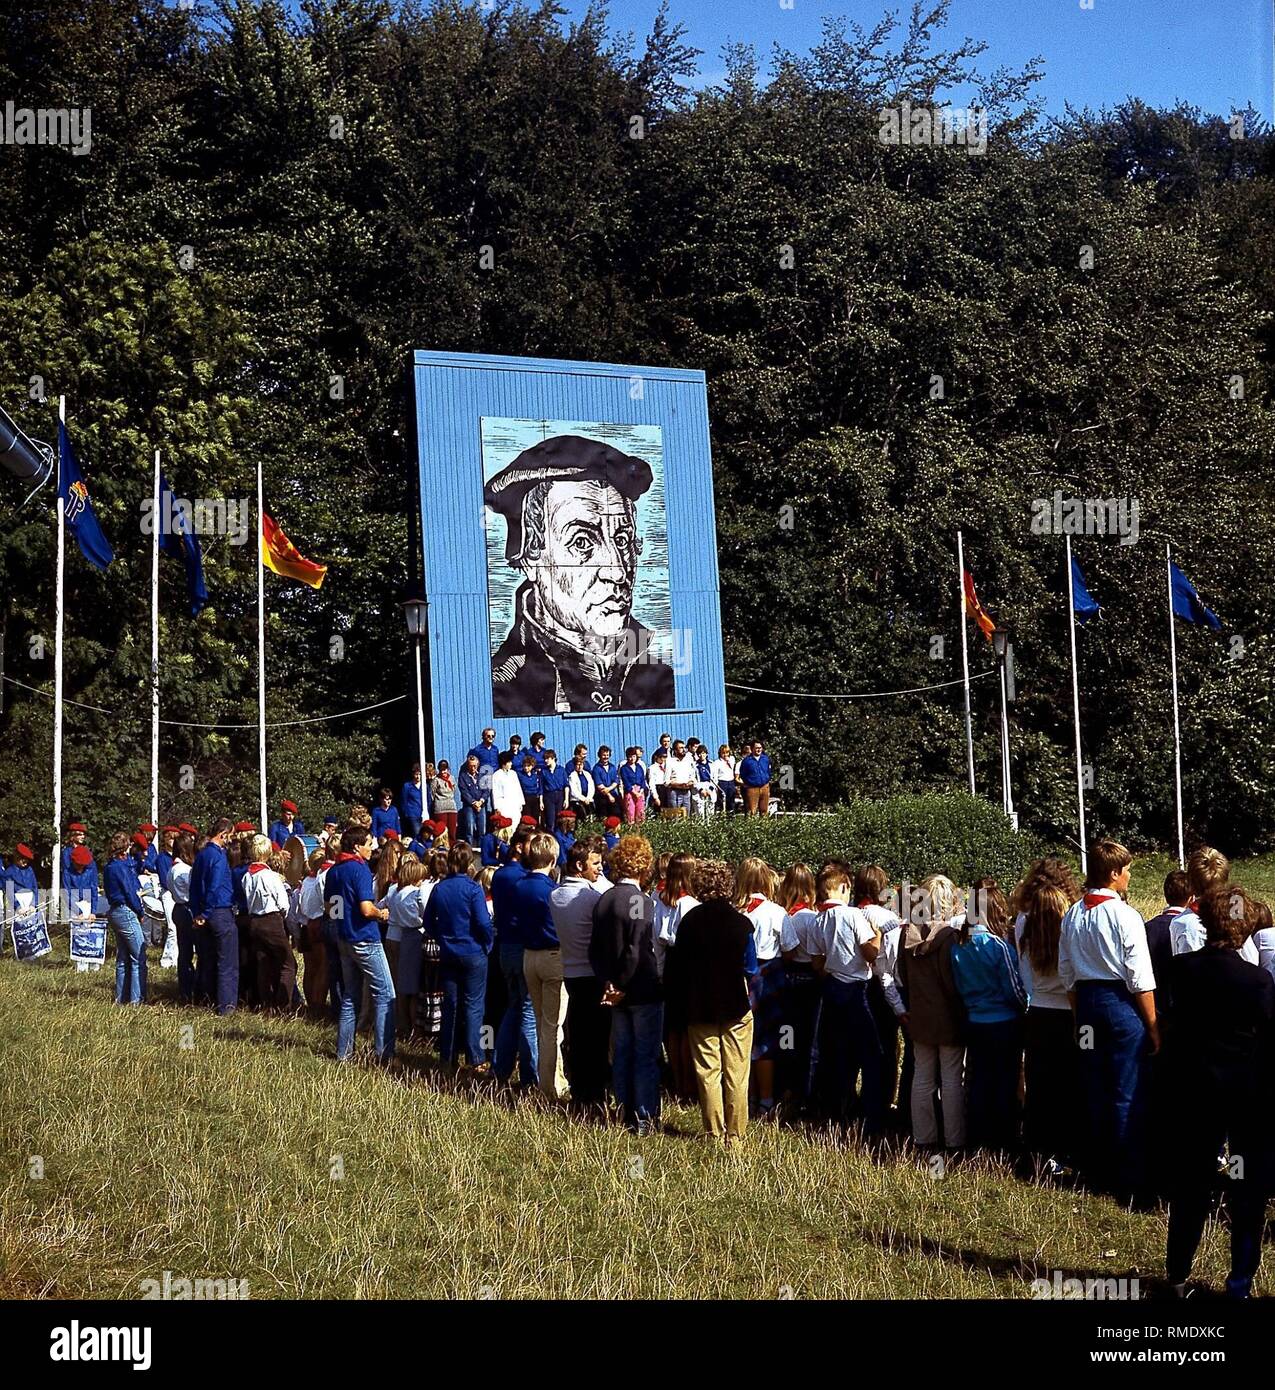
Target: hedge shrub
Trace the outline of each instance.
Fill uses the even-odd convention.
[[[716,815],[709,820],[647,820],[640,829],[657,851],[682,851],[736,863],[748,856],[758,856],[780,871],[801,860],[815,868],[826,858],[841,857],[854,865],[878,862],[894,880],[918,881],[931,872],[942,872],[963,886],[982,876],[993,875],[1008,891],[1040,848],[1028,835],[1014,832],[1002,812],[984,800],[964,794],[927,794],[854,801],[821,813],[753,817]],[[583,822],[580,833],[597,833],[597,822]]]

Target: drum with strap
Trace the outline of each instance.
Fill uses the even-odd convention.
[[[145,911],[144,918],[140,924],[147,943],[153,947],[160,948],[165,942],[168,925],[157,873],[144,873],[139,876],[139,896]]]
[[[321,847],[318,836],[307,834],[298,835],[294,834],[286,840],[283,850],[288,860],[285,875],[290,887],[297,887],[308,871],[308,861],[310,853]]]

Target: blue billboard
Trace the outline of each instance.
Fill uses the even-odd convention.
[[[653,747],[661,732],[698,736],[712,748],[727,739],[713,492],[704,373],[677,369],[420,351],[414,357],[414,395],[429,636],[434,757],[457,763],[487,725],[496,728],[498,747],[512,735],[542,731],[565,760],[576,744]]]

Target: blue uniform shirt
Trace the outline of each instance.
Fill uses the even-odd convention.
[[[518,860],[510,860],[494,874],[491,886],[492,908],[495,933],[502,943],[516,944],[513,933],[516,929],[516,911],[514,893],[517,884],[529,873]]]
[[[607,850],[612,850],[618,845],[619,839],[619,834],[608,832],[603,835]]]
[[[391,828],[401,833],[401,825],[398,809],[392,805],[388,808],[376,807],[372,812],[371,834],[379,840],[383,837],[385,830]]]
[[[556,798],[560,804],[563,799],[562,794],[567,786],[569,771],[559,763],[552,771],[546,768],[542,774],[542,782],[545,793]]]
[[[232,895],[234,910],[239,913],[248,914],[248,905],[244,883],[248,870],[248,865],[238,865],[231,870]]]
[[[619,783],[619,773],[615,764],[611,763],[604,766],[600,761],[593,766],[592,773],[596,788],[614,789]]]
[[[627,762],[621,765],[619,775],[625,794],[637,789],[645,792],[649,789],[645,772],[640,764],[631,765]]]
[[[31,865],[19,866],[15,864],[5,872],[4,884],[12,887],[13,891],[38,891],[38,887],[34,869]]]
[[[541,872],[527,872],[515,885],[513,893],[515,921],[512,934],[502,937],[502,943],[520,945],[526,950],[553,950],[559,948],[559,941],[550,910],[550,896],[557,885],[549,875]]]
[[[485,768],[492,772],[498,769],[499,751],[494,744],[489,748],[481,744],[469,749],[469,755],[478,758],[480,771]]]
[[[189,905],[192,917],[198,918],[213,910],[232,909],[234,904],[230,869],[225,849],[210,841],[197,854],[191,871]]]
[[[482,888],[466,874],[459,873],[450,875],[435,885],[427,902],[424,925],[427,936],[440,942],[442,957],[470,957],[483,955],[490,951],[493,939],[492,921]]]
[[[361,903],[376,900],[375,880],[366,862],[356,855],[341,854],[332,868],[327,871],[324,887],[328,918],[335,922],[340,939],[349,942],[379,942],[381,938],[377,917],[364,917]]]
[[[130,908],[140,920],[145,916],[145,910],[139,895],[139,883],[133,856],[112,859],[105,870],[105,891],[110,908]]]
[[[483,866],[498,866],[504,863],[508,852],[507,843],[501,843],[494,832],[487,832],[481,837],[480,846],[481,862]]]
[[[553,834],[559,845],[559,855],[558,862],[559,866],[565,866],[568,852],[575,842],[575,837],[573,833],[555,829]]]
[[[770,762],[768,755],[764,753],[759,756],[748,755],[739,764],[740,779],[745,787],[760,787],[769,783],[771,779]]]
[[[541,796],[543,790],[543,775],[538,767],[528,772],[522,769],[518,770],[517,775],[525,797]]]
[[[306,832],[303,822],[295,816],[290,830],[286,823],[281,819],[271,823],[268,833],[271,843],[277,848],[283,848],[288,838],[293,835],[302,835]]]
[[[400,794],[400,808],[403,816],[417,821],[422,820],[424,813],[423,787],[410,779],[403,784]]]
[[[62,890],[68,895],[67,900],[72,904],[72,908],[83,902],[88,902],[91,906],[93,913],[97,914],[100,898],[98,880],[98,870],[96,864],[91,864],[82,870],[76,870],[73,866],[71,872],[62,879]]]
[[[157,857],[156,871],[158,875],[161,890],[166,890],[173,862],[173,854],[160,852]]]

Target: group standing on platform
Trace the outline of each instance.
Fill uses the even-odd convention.
[[[267,830],[221,817],[202,836],[188,823],[112,835],[101,892],[115,940],[117,1002],[142,1003],[147,993],[146,874],[157,876],[172,929],[179,1001],[228,1014],[241,1007],[310,1014],[335,1026],[337,1059],[351,1058],[360,1027],[370,1030],[375,1059],[391,1064],[400,1038],[433,1043],[447,1068],[643,1136],[661,1131],[663,1096],[698,1102],[704,1133],[729,1147],[743,1141],[750,1120],[819,1125],[881,1150],[902,1144],[950,1157],[977,1150],[1006,1159],[1038,1182],[1078,1181],[1140,1207],[1168,1200],[1168,1282],[1182,1293],[1219,1189],[1230,1213],[1230,1295],[1248,1296],[1260,1257],[1266,1202],[1275,1183],[1275,934],[1269,909],[1230,882],[1226,857],[1205,847],[1164,881],[1165,909],[1147,923],[1127,902],[1132,855],[1112,840],[1091,845],[1083,887],[1063,860],[1040,859],[1008,893],[988,877],[961,888],[940,874],[896,886],[880,866],[835,860],[777,871],[757,858],[736,865],[655,851],[637,828],[654,805],[673,814],[768,812],[770,765],[760,742],[742,758],[665,736],[649,762],[633,747],[617,765],[603,746],[591,765],[582,745],[563,766],[538,733],[499,752],[489,728],[452,778],[448,762],[415,770],[398,798],[382,786],[374,805],[327,818],[298,876],[297,851],[311,842],[289,800]],[[62,881],[83,911],[98,911],[97,869],[82,822],[69,824]],[[2,873],[6,896],[36,888],[30,847],[19,844]],[[604,834],[575,834],[584,818],[600,818]]]

